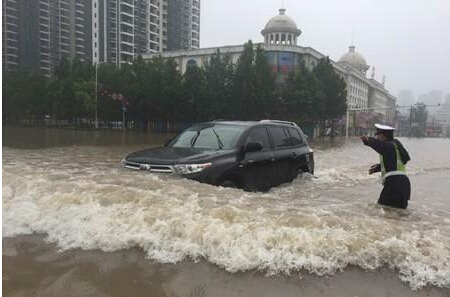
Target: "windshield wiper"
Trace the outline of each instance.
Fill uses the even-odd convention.
[[[190,142],[191,146],[191,148],[193,148],[195,144],[195,143],[197,140],[200,134],[200,130],[195,131],[198,133],[192,138]]]
[[[213,128],[212,130],[216,137],[218,142],[219,148],[220,149],[222,149],[224,145],[223,144],[219,136],[215,130]]]

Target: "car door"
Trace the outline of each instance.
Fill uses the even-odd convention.
[[[274,153],[271,146],[267,129],[266,127],[255,127],[250,132],[244,144],[244,148],[249,142],[260,142],[262,145],[262,150],[255,152],[246,152],[243,160],[241,161],[240,166],[246,187],[250,190],[268,190],[274,183],[273,179],[275,175],[274,170]]]
[[[295,152],[290,144],[289,134],[285,127],[281,126],[273,126],[268,128],[271,136],[273,143],[275,159],[275,166],[277,174],[276,179],[276,184],[280,184],[284,182],[289,181],[292,174],[290,170],[291,166],[292,157]]]

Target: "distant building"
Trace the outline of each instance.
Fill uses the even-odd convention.
[[[2,0],[2,66],[4,70],[23,69],[35,69],[48,76],[52,75],[56,66],[63,57],[70,59],[78,57],[82,60],[94,63],[112,63],[118,65],[131,62],[138,55],[160,52],[167,50],[199,48],[200,35],[200,0],[42,0]]]
[[[73,58],[77,56],[82,60],[91,60],[90,50],[91,46],[89,42],[91,40],[90,23],[91,8],[90,1],[76,0],[36,0],[32,1],[22,0],[2,0],[3,25],[2,32],[3,50],[2,55],[3,69],[11,70],[16,69],[35,69],[48,76],[54,71],[54,67],[58,64],[62,57]]]
[[[305,47],[298,45],[298,39],[302,32],[294,21],[286,14],[286,9],[280,9],[279,14],[270,19],[261,32],[265,43],[255,44],[255,47],[259,45],[265,50],[268,60],[279,81],[284,79],[288,73],[295,70],[299,65],[303,64],[309,69],[313,69],[321,59],[327,56],[310,47]],[[355,51],[355,46],[349,46],[349,52],[343,55],[338,62],[330,61],[336,71],[345,81],[347,85],[347,103],[349,108],[357,108],[378,107],[395,106],[396,98],[385,89],[384,83],[379,83],[374,79],[375,75],[374,70],[370,79],[365,76],[369,67],[362,55]],[[150,59],[157,56],[174,58],[177,62],[180,72],[184,73],[191,64],[202,68],[209,61],[210,57],[218,51],[222,54],[228,55],[232,62],[236,63],[243,51],[243,44],[233,46],[227,46],[187,50],[169,51],[163,53],[143,55],[144,59]],[[381,121],[393,121],[395,113],[389,113],[388,119],[386,109],[381,109],[374,112]]]
[[[93,59],[94,63],[106,62],[119,65],[123,63],[131,62],[136,56],[151,53],[159,53],[166,50],[187,49],[198,48],[200,37],[200,0],[98,0],[94,0],[93,27],[94,36]]]
[[[167,18],[167,45],[162,50],[174,50],[199,48],[200,44],[200,0],[166,0]]]
[[[442,103],[443,97],[443,92],[439,90],[432,90],[425,94],[421,94],[418,98],[418,102],[424,103],[427,105],[432,105],[437,106],[437,105]],[[436,108],[428,108],[428,112],[430,116],[434,115],[437,110]]]
[[[435,115],[435,120],[440,123],[446,126],[450,124],[450,94],[448,94],[444,102],[436,112]]]

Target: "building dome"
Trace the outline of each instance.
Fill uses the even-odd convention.
[[[267,33],[271,33],[275,32],[286,31],[290,32],[295,33],[300,31],[297,26],[297,25],[294,20],[285,14],[286,9],[282,8],[283,9],[279,9],[279,15],[276,16],[270,19],[267,23],[263,31]]]
[[[279,9],[279,15],[272,18],[268,21],[265,27],[261,32],[265,39],[265,44],[296,44],[297,37],[301,34],[301,30],[298,29],[297,25],[294,20],[285,14],[286,9],[282,8],[283,9]]]
[[[344,63],[348,64],[357,70],[362,72],[365,73],[369,69],[369,65],[367,65],[366,61],[360,53],[355,52],[355,46],[350,46],[349,48],[349,52],[345,54],[339,59],[338,63]]]

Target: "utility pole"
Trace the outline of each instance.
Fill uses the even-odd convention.
[[[348,134],[349,126],[349,110],[347,110],[346,113],[346,139],[348,139],[349,133]]]
[[[95,63],[95,128],[98,129],[98,73],[97,69],[98,67],[98,63]]]
[[[410,116],[409,129],[409,133],[408,138],[412,137],[411,136],[412,122],[412,115],[413,105],[411,105],[410,110]]]

